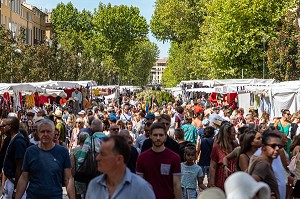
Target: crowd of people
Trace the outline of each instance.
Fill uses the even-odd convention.
[[[3,198],[31,198],[62,198],[64,186],[70,199],[114,198],[179,199],[223,198],[232,199],[267,199],[271,198],[282,199],[300,198],[300,125],[300,113],[290,114],[289,110],[282,110],[282,116],[271,119],[265,111],[260,118],[256,110],[245,111],[242,107],[234,109],[226,106],[212,104],[204,98],[185,102],[179,99],[173,103],[164,101],[160,104],[152,100],[150,107],[144,100],[131,95],[108,101],[108,103],[94,103],[92,107],[75,113],[67,108],[59,107],[52,111],[40,109],[36,114],[28,113],[26,120],[18,118],[13,112],[1,120],[1,136],[0,163],[2,174],[2,190]]]

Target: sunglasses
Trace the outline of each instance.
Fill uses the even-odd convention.
[[[114,128],[110,130],[116,131],[119,131],[119,128]]]
[[[55,136],[59,136],[59,134],[55,134]]]
[[[81,124],[83,122],[77,122],[75,123]]]
[[[277,147],[280,149],[283,148],[283,145],[279,144],[274,144],[276,143],[272,144],[266,144],[264,145],[269,146],[274,149]]]

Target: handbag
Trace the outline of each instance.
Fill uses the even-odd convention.
[[[87,183],[87,184],[94,178],[99,175],[100,175],[100,173],[97,169],[97,164],[96,157],[98,153],[95,150],[95,146],[94,139],[91,135],[91,146],[84,161],[75,172],[74,179],[75,181],[80,182]]]
[[[298,164],[300,157],[299,152],[294,156],[293,156],[291,160],[289,165],[287,166],[289,170],[292,174],[296,175],[296,174],[297,162],[299,167],[300,166],[299,162]]]

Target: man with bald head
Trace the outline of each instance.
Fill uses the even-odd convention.
[[[103,141],[101,140],[106,137],[107,137],[103,132],[103,128],[102,121],[99,119],[94,119],[91,124],[91,130],[93,134],[92,136],[88,136],[86,139],[82,148],[78,153],[79,153],[79,157],[78,160],[79,166],[83,163],[86,158],[88,153],[90,149],[92,144],[93,144],[93,148],[95,148],[95,152],[98,153],[100,152],[100,148]]]

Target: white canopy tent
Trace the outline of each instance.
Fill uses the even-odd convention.
[[[48,80],[50,81],[41,82],[37,82],[27,83],[34,86],[42,88],[42,87],[45,88],[53,89],[60,88],[76,88],[85,87],[87,86],[92,87],[97,86],[97,84],[96,82],[91,80],[87,81],[56,81]]]
[[[212,87],[228,85],[247,85],[266,84],[271,84],[275,83],[275,80],[273,79],[259,79],[253,78],[255,79],[223,79],[205,80],[197,80],[181,81],[179,85],[181,86],[185,84],[188,85],[198,84],[202,86],[207,86]]]

